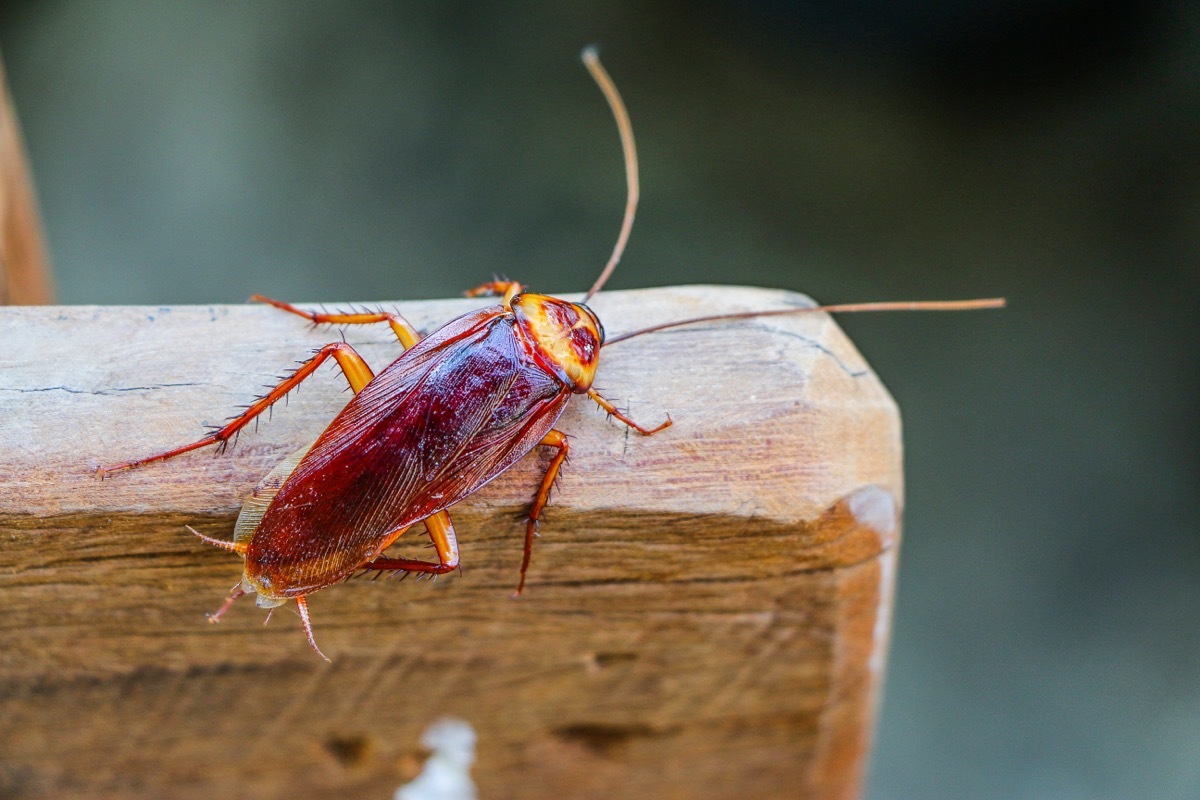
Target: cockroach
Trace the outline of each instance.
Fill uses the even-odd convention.
[[[582,52],[584,64],[602,91],[617,122],[625,160],[627,200],[618,238],[607,264],[580,303],[528,292],[516,281],[494,280],[466,293],[470,296],[499,296],[501,303],[464,314],[423,338],[401,315],[383,312],[323,313],[256,295],[254,299],[322,325],[388,324],[405,351],[378,375],[344,340],[325,345],[278,385],[221,428],[192,443],[137,460],[102,468],[101,475],[171,458],[209,445],[226,445],[237,433],[333,357],[355,395],[314,442],[291,455],[267,475],[243,506],[230,542],[192,532],[209,544],[238,553],[244,560],[243,578],[211,620],[217,620],[241,595],[254,594],[260,607],[273,608],[295,599],[309,645],[325,659],[314,638],[307,596],[363,571],[441,575],[459,567],[459,547],[449,511],[540,445],[555,451],[528,510],[516,595],[523,590],[535,536],[552,487],[569,453],[568,437],[554,427],[573,394],[586,395],[611,416],[645,436],[670,427],[671,419],[643,428],[592,387],[602,347],[667,328],[696,323],[800,313],[884,310],[959,310],[999,307],[1003,300],[864,303],[712,315],[666,323],[606,338],[603,325],[586,303],[601,290],[619,262],[631,230],[639,195],[636,150],[628,115],[618,91],[591,47]],[[390,545],[420,522],[433,540],[436,562],[384,556]]]

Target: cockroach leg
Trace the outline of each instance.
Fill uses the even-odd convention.
[[[298,595],[296,599],[298,610],[305,632],[308,642],[313,649],[327,662],[331,661],[320,649],[317,645],[314,637],[306,599],[305,595]]]
[[[356,393],[371,380],[373,374],[369,366],[351,346],[343,342],[336,342],[324,346],[298,368],[294,373],[224,426],[195,442],[138,460],[101,468],[97,471],[101,477],[111,472],[138,467],[153,462],[165,460],[209,445],[227,442],[243,428],[313,373],[330,356],[335,358],[353,389]]]
[[[672,421],[668,415],[666,421],[654,428],[648,429],[641,426],[626,416],[613,404],[601,396],[596,390],[592,389],[588,391],[588,396],[605,410],[608,414],[644,435],[652,435],[672,425]]]
[[[237,599],[248,593],[240,585],[235,587],[228,597],[217,611],[206,615],[210,623],[217,623],[221,617],[233,604]]]
[[[383,557],[378,557],[362,565],[362,569],[371,570],[414,572],[436,575],[451,572],[459,566],[459,552],[455,531],[448,512],[443,510],[425,519],[424,524],[431,538],[439,559],[437,563],[428,561]],[[387,538],[382,549],[386,549],[405,529],[401,529]]]
[[[516,281],[504,280],[493,280],[465,292],[466,297],[501,296],[504,307],[511,309],[512,298],[524,290],[523,285]]]
[[[512,597],[517,597],[522,593],[525,583],[527,570],[531,561],[533,543],[537,534],[540,517],[549,499],[550,492],[569,453],[569,444],[566,435],[556,430],[551,430],[538,444],[558,449],[547,468],[528,514],[523,556],[520,570],[518,586]]]
[[[315,324],[368,324],[387,322],[402,345],[406,350],[421,340],[421,336],[413,326],[402,316],[386,312],[332,313],[306,311],[288,303],[256,294],[249,298],[253,301],[265,303],[287,312],[306,318]]]

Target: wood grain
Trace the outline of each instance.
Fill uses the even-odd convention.
[[[462,547],[463,573],[432,582],[352,580],[310,598],[316,634],[332,665],[310,651],[295,617],[284,609],[264,628],[264,613],[243,600],[215,627],[204,622],[241,574],[236,555],[201,545],[183,526],[228,538],[242,498],[279,459],[315,436],[345,398],[342,378],[331,370],[317,375],[225,456],[201,452],[99,481],[95,468],[187,442],[255,396],[309,350],[340,335],[258,305],[155,308],[0,308],[0,723],[0,797],[386,797],[420,765],[419,732],[444,714],[467,719],[480,735],[475,778],[482,797],[854,797],[862,781],[875,696],[883,674],[902,492],[899,418],[894,404],[854,347],[824,314],[704,325],[637,338],[605,350],[597,385],[645,424],[671,414],[675,426],[652,438],[640,438],[576,397],[558,426],[572,436],[572,457],[542,525],[525,597],[509,600],[520,558],[522,514],[549,454],[534,455],[452,511]],[[723,286],[603,293],[592,304],[611,333],[713,311],[784,307],[808,301],[788,293]],[[420,328],[428,330],[478,304],[477,300],[395,304]],[[383,328],[346,330],[346,337],[377,369],[400,352]],[[424,535],[408,534],[391,552],[422,553]]]

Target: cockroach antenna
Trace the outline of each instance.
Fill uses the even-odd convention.
[[[602,272],[581,301],[586,304],[603,287],[618,264],[629,239],[640,195],[637,153],[631,123],[625,104],[613,81],[601,63],[595,46],[589,46],[581,52],[582,61],[606,98],[618,126],[625,162],[627,186],[627,200],[621,228],[612,253]],[[900,301],[827,305],[770,311],[721,314],[671,322],[625,333],[605,340],[602,346],[609,345],[645,334],[675,327],[712,321],[786,315],[809,312],[846,313],[876,311],[943,311],[974,310],[1003,307],[1006,303],[1003,297],[960,301]]]
[[[892,301],[821,305],[775,310],[739,312],[711,315],[664,323],[606,338],[603,346],[607,346],[642,335],[682,326],[717,321],[791,315],[809,312],[842,313],[889,311],[962,311],[1001,308],[1007,304],[1005,298],[984,298],[964,300]]]
[[[636,148],[629,116],[624,103],[614,83],[601,63],[595,46],[589,46],[583,50],[581,57],[585,66],[603,93],[614,115],[619,130],[624,156],[627,186],[627,200],[622,223],[616,244],[606,266],[582,300],[584,304],[603,287],[620,260],[630,235],[639,198],[639,180]]]

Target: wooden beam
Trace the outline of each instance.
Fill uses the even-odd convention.
[[[474,775],[482,797],[853,797],[860,786],[886,645],[902,490],[899,416],[891,399],[849,341],[824,314],[707,324],[641,337],[605,350],[597,384],[644,424],[671,416],[675,426],[654,437],[640,438],[576,397],[558,426],[572,436],[571,460],[542,524],[525,597],[512,601],[521,549],[522,514],[548,454],[532,456],[455,509],[464,572],[432,582],[351,580],[310,598],[315,631],[332,664],[323,663],[306,645],[297,618],[282,608],[264,628],[265,613],[243,600],[215,627],[204,622],[241,575],[237,556],[199,543],[183,526],[228,539],[241,500],[273,464],[318,433],[346,398],[340,374],[320,373],[225,456],[203,451],[98,481],[96,468],[190,441],[255,396],[313,348],[340,336],[260,305],[151,308],[0,308],[0,785],[5,797],[384,797],[415,773],[420,731],[445,714],[469,721],[480,738]],[[603,293],[592,303],[610,333],[714,311],[786,307],[805,299],[788,293],[724,286]],[[462,300],[395,304],[426,331],[480,303]],[[399,353],[383,327],[346,330],[346,338],[378,369]],[[409,534],[392,551],[421,552],[423,535]]]

